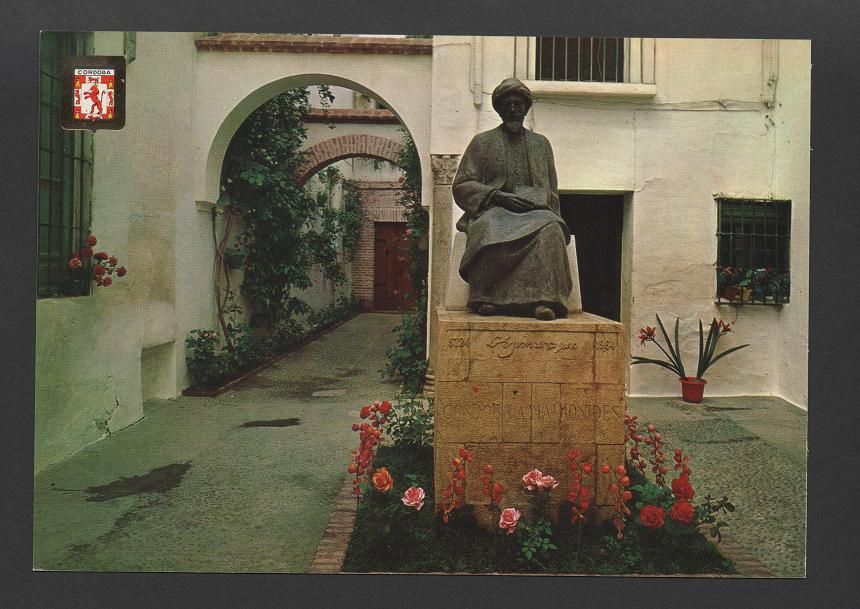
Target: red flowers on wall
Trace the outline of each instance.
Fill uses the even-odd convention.
[[[113,282],[111,276],[124,277],[127,273],[127,269],[123,266],[118,267],[118,258],[103,251],[94,253],[92,247],[97,244],[97,238],[93,235],[89,235],[86,240],[86,245],[78,252],[72,253],[67,267],[77,276],[84,275],[79,278],[86,278],[87,274],[99,287],[109,287]],[[93,260],[97,261],[94,265]]]

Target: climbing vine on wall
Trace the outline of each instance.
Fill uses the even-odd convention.
[[[402,324],[394,329],[398,334],[397,344],[386,352],[387,357],[386,374],[403,378],[406,393],[415,393],[421,389],[427,368],[426,353],[428,258],[427,245],[429,237],[429,213],[421,204],[421,167],[417,149],[406,131],[401,129],[403,147],[398,159],[398,164],[405,173],[401,179],[403,191],[398,202],[403,207],[407,226],[406,251],[410,288],[415,296],[416,312],[404,316]]]
[[[364,219],[364,199],[357,180],[347,179],[342,174],[335,166],[330,166],[318,172],[317,177],[322,184],[323,188],[317,195],[317,202],[323,211],[323,221],[334,230],[340,231],[344,251],[349,260],[353,260],[359,239],[361,226]],[[334,206],[334,193],[339,184],[341,188],[341,207]]]
[[[311,109],[309,89],[293,89],[273,98],[255,110],[238,129],[228,148],[222,169],[222,191],[229,195],[229,210],[238,216],[244,228],[236,240],[244,253],[244,282],[241,289],[254,305],[252,325],[263,326],[276,331],[293,323],[296,315],[308,314],[311,308],[296,293],[312,286],[311,270],[318,267],[327,278],[341,282],[344,278],[338,251],[344,232],[344,223],[294,180],[295,171],[303,159],[301,148],[306,138],[306,130],[301,117]],[[319,94],[324,106],[334,98],[327,87],[319,87]]]

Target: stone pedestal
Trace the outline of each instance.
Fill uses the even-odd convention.
[[[483,523],[490,524],[486,498],[481,494],[481,470],[485,464],[493,464],[496,479],[507,488],[502,506],[526,510],[527,502],[522,490],[521,476],[535,467],[555,477],[561,484],[551,493],[555,503],[565,500],[571,479],[566,456],[574,446],[593,459],[596,471],[604,462],[613,467],[624,460],[625,373],[629,356],[624,325],[589,313],[571,313],[567,318],[546,322],[527,318],[500,316],[484,317],[463,311],[449,311],[440,305],[435,311],[438,324],[435,409],[435,502],[440,506],[452,460],[463,445],[475,456],[467,478],[466,500]],[[597,489],[593,475],[584,482],[596,492],[597,520],[609,517],[611,501],[607,491],[610,476],[597,476]]]

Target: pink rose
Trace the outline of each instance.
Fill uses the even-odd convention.
[[[536,469],[534,469],[529,472],[523,476],[522,480],[524,484],[529,491],[534,490],[542,488],[542,483],[543,473]]]
[[[522,514],[515,508],[511,507],[502,511],[499,523],[499,527],[506,530],[509,535],[514,533],[519,520]]]
[[[401,500],[404,505],[408,507],[412,507],[419,510],[424,506],[425,492],[421,487],[410,487],[405,491]]]
[[[540,487],[547,490],[551,490],[557,487],[559,483],[553,476],[549,475],[545,475],[540,478]]]

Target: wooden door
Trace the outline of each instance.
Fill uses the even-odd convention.
[[[409,287],[405,246],[405,239],[406,223],[375,223],[374,274],[374,311],[402,311],[414,308],[414,300]]]

